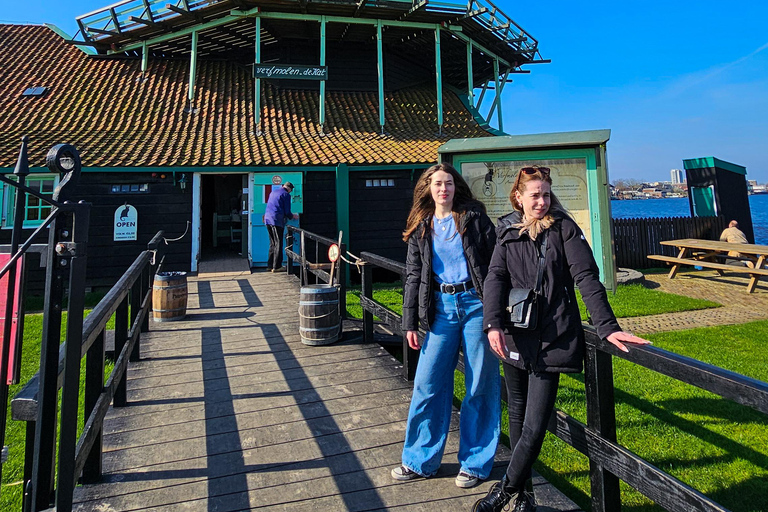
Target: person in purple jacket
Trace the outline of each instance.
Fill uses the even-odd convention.
[[[285,182],[282,186],[273,190],[269,196],[264,217],[264,221],[269,234],[270,244],[267,263],[267,268],[272,272],[277,272],[285,269],[282,265],[283,249],[283,239],[284,227],[289,219],[299,219],[298,214],[291,213],[291,198],[290,194],[294,188],[292,182]]]

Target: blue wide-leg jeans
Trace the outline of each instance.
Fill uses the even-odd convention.
[[[500,384],[498,359],[492,354],[482,323],[482,303],[474,289],[453,295],[435,292],[435,319],[423,343],[416,372],[406,431],[402,460],[404,466],[424,476],[432,476],[438,471],[444,451],[450,422],[454,385],[454,374],[461,346],[464,355],[466,395],[462,403],[460,415],[460,440],[458,459],[462,471],[485,480],[492,469],[500,431]]]

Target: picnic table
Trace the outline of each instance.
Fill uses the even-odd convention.
[[[768,245],[744,244],[738,244],[711,240],[693,239],[679,239],[659,242],[663,245],[677,247],[679,251],[677,257],[673,257],[661,255],[648,255],[648,259],[667,262],[673,265],[668,277],[673,279],[682,265],[691,265],[715,269],[719,275],[723,275],[723,271],[736,271],[750,274],[750,280],[747,287],[747,293],[753,292],[761,276],[768,276],[768,269],[764,268],[766,259],[768,255]],[[743,261],[747,266],[736,266],[724,263],[728,259]],[[728,252],[738,252],[740,256],[729,256]]]

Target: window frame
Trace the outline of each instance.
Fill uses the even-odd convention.
[[[38,198],[34,198],[40,202],[36,205],[30,206],[29,204],[31,196],[25,193],[25,217],[22,226],[23,229],[33,229],[42,225],[49,212],[51,206]],[[0,229],[13,229],[14,215],[15,194],[19,191],[15,187],[2,183],[2,217]],[[48,196],[52,196],[60,181],[60,176],[56,173],[34,173],[26,176],[25,184],[32,189],[33,182],[36,182],[38,191]],[[50,194],[42,192],[42,182],[50,181],[53,183]],[[28,219],[29,213],[32,209],[37,211],[38,215],[38,219],[32,220]],[[5,176],[15,181],[18,179],[12,174]],[[46,207],[49,211],[43,215],[43,212]]]

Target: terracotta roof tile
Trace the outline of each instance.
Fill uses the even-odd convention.
[[[80,150],[84,166],[94,167],[312,165],[399,163],[428,163],[436,160],[438,146],[452,138],[488,136],[453,92],[444,92],[444,115],[443,136],[438,136],[435,87],[418,87],[385,94],[386,134],[381,136],[378,118],[378,96],[376,92],[327,92],[325,134],[320,134],[318,91],[279,89],[262,81],[262,136],[254,135],[253,110],[253,81],[247,68],[232,63],[217,61],[199,61],[195,104],[197,115],[184,114],[188,90],[188,61],[150,59],[147,74],[142,79],[139,60],[90,58],[44,26],[0,25],[0,167],[14,166],[21,136],[30,135],[30,165],[42,166],[46,150],[56,143],[69,142]],[[45,97],[21,98],[22,90],[32,86],[50,87]]]

